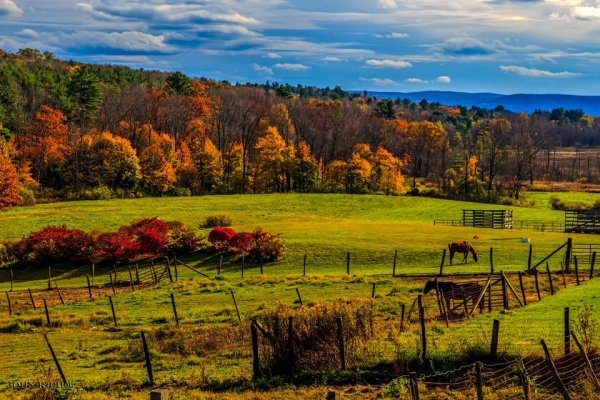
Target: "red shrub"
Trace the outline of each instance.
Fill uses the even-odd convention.
[[[228,247],[230,239],[236,235],[236,231],[231,228],[225,227],[216,227],[211,230],[208,237],[208,240],[218,252],[225,249]]]
[[[285,245],[279,235],[272,235],[271,233],[263,231],[261,228],[257,228],[252,234],[253,240],[250,252],[250,256],[254,259],[260,260],[261,259],[266,262],[271,262],[283,258],[285,251]]]
[[[104,233],[97,237],[95,244],[95,255],[98,259],[114,263],[126,263],[136,258],[140,253],[140,246],[135,237],[120,229],[119,232],[113,233]]]
[[[167,238],[167,242],[163,249],[165,253],[171,255],[188,253],[201,248],[201,244],[200,240],[192,230],[185,226],[181,222],[175,221],[171,221],[168,223],[169,227],[169,232]]]
[[[139,245],[139,250],[141,254],[161,255],[163,252],[163,247],[167,244],[168,240],[169,226],[167,222],[154,217],[140,220],[132,223],[128,226],[121,227],[118,232],[123,232],[135,237]]]
[[[21,262],[28,262],[36,264],[54,262],[81,262],[88,261],[92,253],[92,248],[93,244],[90,236],[81,230],[68,228],[64,225],[60,226],[49,226],[33,233],[17,242],[7,245],[10,252]]]
[[[242,255],[249,255],[253,247],[253,238],[252,234],[245,232],[239,232],[230,238],[227,247],[227,251],[233,254]]]

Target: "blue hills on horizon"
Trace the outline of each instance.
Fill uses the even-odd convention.
[[[509,111],[531,113],[536,110],[551,111],[556,108],[573,109],[581,109],[587,114],[600,117],[600,96],[590,96],[555,94],[516,94],[506,95],[494,93],[475,93],[444,91],[397,92],[366,91],[370,95],[380,98],[401,99],[407,98],[416,103],[426,98],[429,102],[437,102],[450,106],[464,106],[469,107],[474,106],[489,109],[494,109],[500,105]]]

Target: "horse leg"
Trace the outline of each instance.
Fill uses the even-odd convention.
[[[450,248],[450,253],[449,257],[450,265],[452,265],[452,263],[454,255],[454,251],[451,249]]]
[[[464,264],[467,263],[468,253],[469,252],[464,252],[463,255],[463,259],[462,263]]]

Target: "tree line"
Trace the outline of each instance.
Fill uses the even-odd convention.
[[[561,148],[569,146],[592,148],[597,145],[600,121],[577,110],[538,111],[530,115],[511,113],[498,106],[495,110],[446,106],[424,100],[416,104],[406,99],[380,100],[362,93],[274,83],[235,85],[203,78],[193,79],[180,72],[145,71],[110,65],[90,65],[56,59],[53,54],[25,48],[16,53],[0,52],[0,160],[0,208],[48,200],[221,193],[299,192],[394,193],[426,191],[441,196],[490,201],[506,196],[518,198],[522,184],[536,180],[598,180],[599,158],[587,159],[587,169],[573,168],[572,161]]]

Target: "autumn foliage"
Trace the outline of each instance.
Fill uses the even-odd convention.
[[[274,235],[258,228],[252,232],[236,232],[233,229],[225,227],[214,227],[207,238],[215,250],[233,255],[245,256],[251,260],[269,262],[278,260],[284,257],[285,247],[280,235]]]
[[[109,232],[91,235],[77,229],[71,229],[64,226],[49,226],[26,236],[19,241],[11,243],[6,243],[7,251],[15,257],[19,262],[37,264],[63,262],[77,263],[88,262],[107,262],[117,264],[126,263],[139,258],[143,258],[188,253],[201,247],[200,241],[192,231],[177,221],[167,222],[157,218],[146,218],[121,227],[115,232]]]

